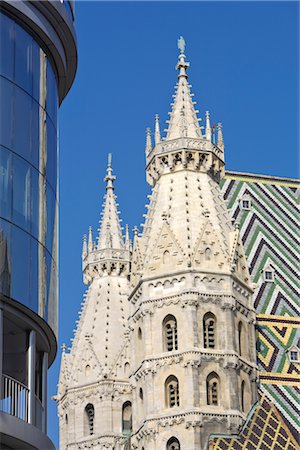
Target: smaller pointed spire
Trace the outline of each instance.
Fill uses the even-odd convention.
[[[98,239],[98,243],[97,250],[110,248],[117,249],[124,249],[124,243],[122,237],[120,222],[118,215],[116,197],[114,193],[114,182],[116,178],[113,174],[112,163],[112,156],[110,153],[108,156],[107,174],[104,180],[106,183],[106,194],[104,198],[102,215],[102,219],[100,223],[100,227]]]
[[[222,125],[220,121],[217,126],[217,144],[221,151],[222,150],[224,153],[224,142],[223,140]]]
[[[151,136],[151,132],[150,128],[146,128],[146,149],[145,147],[146,155],[148,155],[152,150],[152,145]]]
[[[206,140],[210,141],[211,143],[212,135],[212,134],[210,122],[210,115],[209,111],[206,111],[206,133],[205,131],[206,136]]]
[[[91,252],[93,249],[93,243],[92,232],[92,228],[93,227],[89,226],[88,237],[88,252]]]
[[[129,232],[129,228],[128,224],[126,224],[125,229],[125,246],[126,250],[131,251],[132,251],[131,241],[130,239]]]
[[[86,257],[87,253],[87,238],[86,234],[84,234],[83,239],[82,254],[82,259],[84,259]]]
[[[157,145],[161,140],[160,127],[159,120],[159,116],[157,113],[155,116],[155,145]]]

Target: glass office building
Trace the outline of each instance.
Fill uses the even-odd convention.
[[[57,191],[57,110],[71,86],[76,72],[77,56],[73,3],[58,1],[25,2],[2,1],[0,5],[0,373],[1,377],[0,418],[0,436],[1,448],[54,448],[47,434],[47,370],[55,358],[57,329],[57,232],[58,214]]]

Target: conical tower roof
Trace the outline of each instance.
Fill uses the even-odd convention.
[[[114,193],[114,182],[116,178],[112,173],[113,171],[111,162],[112,158],[110,153],[108,159],[107,174],[104,180],[106,183],[106,194],[104,198],[103,208],[102,215],[102,221],[101,219],[97,249],[102,250],[108,248],[120,249],[124,249],[124,242],[122,236],[121,230],[120,221],[118,214],[116,199],[116,195]]]
[[[190,64],[190,63],[185,60],[186,57],[184,53],[184,46],[182,46],[178,61],[176,68],[179,72],[178,77],[172,110],[170,114],[170,119],[168,122],[168,126],[166,140],[170,140],[182,137],[201,138],[202,136],[201,130],[199,124],[199,120],[197,117],[197,111],[194,106],[195,104],[192,99],[193,94],[191,94],[190,87],[188,80],[187,70]]]

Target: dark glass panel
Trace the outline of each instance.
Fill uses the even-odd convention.
[[[12,205],[13,207],[12,212],[12,216],[13,222],[25,230],[30,231],[30,219],[31,215],[30,194],[31,175],[30,166],[26,161],[16,155],[13,155],[13,194],[12,196],[13,200]]]
[[[32,44],[33,40],[31,36],[22,28],[16,24],[15,27],[16,42],[15,51],[15,82],[29,93],[32,94],[33,77],[32,72]]]
[[[30,259],[30,235],[16,226],[12,226],[11,241],[11,256],[12,260],[11,265],[11,291],[12,297],[26,305],[29,305],[30,292],[29,287]]]
[[[32,107],[32,111],[31,132],[31,162],[38,170],[39,168],[39,144],[40,140],[39,133],[40,126],[39,122],[40,116],[40,108],[39,104],[34,101],[33,100]]]
[[[9,297],[11,293],[11,227],[9,223],[4,220],[0,220],[0,292]]]
[[[49,115],[55,126],[56,128],[57,120],[57,113],[58,103],[57,86],[56,79],[52,68],[50,63],[47,59],[47,89],[46,106],[46,110]]]
[[[30,151],[31,143],[31,125],[32,105],[33,101],[31,97],[25,92],[21,89],[16,86],[15,89],[15,115],[14,138],[14,147],[16,152],[23,157],[28,161],[32,160],[31,159]]]
[[[7,220],[11,220],[12,212],[12,153],[4,147],[0,146],[0,216],[7,219]]]
[[[8,17],[0,12],[0,28],[1,32],[0,47],[0,74],[12,80],[13,80],[14,76],[14,43],[15,27],[15,23]]]
[[[37,43],[33,40],[32,45],[32,61],[33,79],[33,83],[32,94],[35,100],[39,102],[40,86],[40,60],[41,50]]]
[[[51,184],[52,188],[56,191],[57,177],[57,134],[56,130],[47,114],[46,122],[47,130],[47,158],[46,175],[47,181]]]
[[[14,118],[13,114],[14,98],[14,85],[9,81],[4,78],[0,77],[0,99],[1,97],[0,106],[0,143],[5,146],[12,149],[13,147],[13,126]]]

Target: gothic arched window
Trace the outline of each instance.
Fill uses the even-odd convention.
[[[94,433],[94,415],[95,417],[94,406],[90,403],[86,405],[84,413],[84,435],[93,435]]]
[[[219,403],[219,388],[220,383],[218,375],[214,372],[213,372],[208,375],[206,382],[207,396],[207,404],[210,405],[218,405]]]
[[[142,331],[140,327],[138,329],[138,339],[141,340],[142,340]]]
[[[166,380],[165,385],[165,389],[166,405],[168,408],[176,406],[179,406],[179,384],[178,380],[175,376],[171,375]]]
[[[212,253],[210,248],[209,247],[205,249],[205,260],[209,261],[210,259],[211,261],[211,255]]]
[[[131,434],[132,428],[132,405],[130,401],[128,401],[124,403],[122,409],[122,433],[127,436]]]
[[[143,399],[143,390],[141,387],[139,390],[139,397],[142,401]]]
[[[241,384],[241,408],[244,413],[245,411],[245,381],[243,380]]]
[[[85,368],[85,376],[88,377],[89,376],[91,372],[91,368],[89,364],[87,364]]]
[[[170,262],[170,254],[168,250],[166,250],[163,254],[163,264],[169,264]]]
[[[177,323],[176,318],[172,315],[167,315],[163,321],[163,330],[164,350],[166,351],[170,351],[177,350],[178,348],[177,327]]]
[[[245,328],[244,324],[240,321],[238,325],[238,351],[240,356],[244,356],[246,355],[246,351],[245,332]]]
[[[209,312],[204,315],[203,320],[203,334],[204,348],[215,348],[215,338],[216,320],[215,315],[210,312]]]
[[[167,443],[166,450],[180,450],[180,444],[177,438],[173,437],[171,437],[168,441]]]

